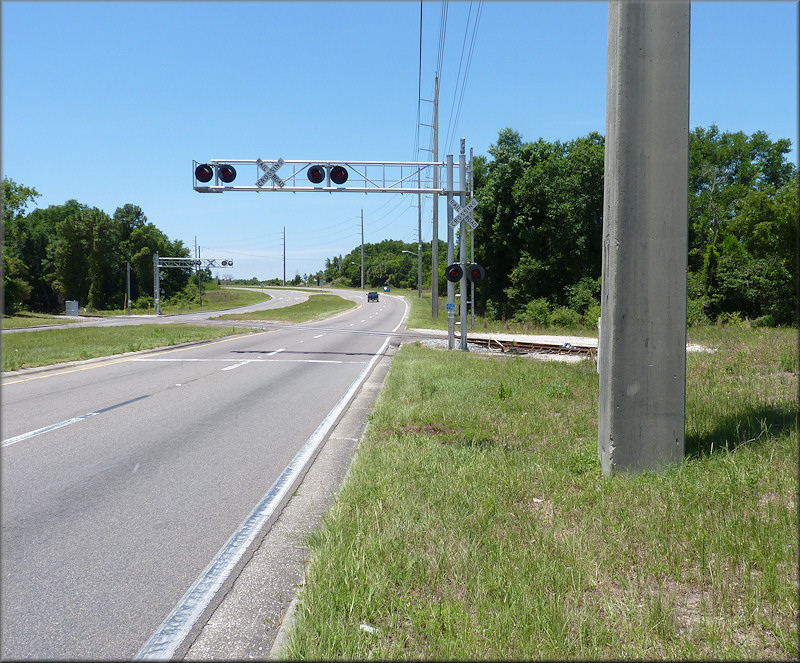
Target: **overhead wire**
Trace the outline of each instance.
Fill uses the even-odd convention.
[[[445,147],[452,151],[453,149],[466,87],[480,19],[484,0],[479,0],[472,29],[472,35],[466,61],[464,63],[464,53],[468,39],[473,2],[470,3],[470,9],[467,20],[456,82],[454,89],[454,93],[445,141]],[[458,106],[455,105],[458,97]],[[463,65],[463,77],[462,74],[462,63]]]

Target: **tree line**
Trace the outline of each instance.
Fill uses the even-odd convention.
[[[479,224],[474,232],[476,262],[485,266],[486,278],[476,289],[476,310],[487,317],[532,323],[594,326],[600,313],[604,169],[604,137],[595,132],[573,140],[524,142],[520,133],[506,127],[488,151],[490,157],[476,156],[474,166],[475,198],[480,202],[474,213]],[[766,133],[721,132],[716,125],[694,129],[690,134],[688,237],[688,322],[726,321],[746,318],[764,325],[791,324],[795,319],[797,274],[798,168],[786,159],[792,145],[788,139],[770,140]],[[367,286],[375,287],[387,282],[415,289],[417,282],[416,257],[401,253],[404,249],[416,253],[416,245],[387,241],[365,247]],[[360,284],[360,247],[349,254],[326,261],[325,280],[342,278],[352,285]],[[430,287],[430,243],[423,246],[425,287]],[[443,292],[444,244],[440,242],[439,290]]]
[[[599,301],[602,252],[604,137],[596,132],[568,141],[523,141],[520,133],[506,127],[485,156],[475,156],[474,165],[477,228],[474,233],[475,259],[485,267],[486,277],[476,289],[476,310],[484,316],[539,324],[594,325],[600,313]],[[798,168],[786,159],[792,145],[788,139],[770,140],[766,133],[724,132],[714,125],[694,129],[689,135],[688,285],[688,322],[746,319],[765,325],[792,324],[796,316],[798,189]],[[142,302],[152,295],[152,254],[188,257],[190,251],[179,241],[172,241],[146,219],[138,205],[126,204],[111,215],[71,200],[62,205],[26,212],[39,193],[7,178],[3,182],[4,224],[3,265],[6,312],[26,308],[39,311],[60,310],[65,299],[75,299],[97,309],[123,308],[126,262],[132,264],[132,300]],[[365,286],[370,289],[384,287],[417,288],[417,251],[423,251],[423,287],[429,289],[433,280],[443,295],[445,290],[446,244],[439,240],[439,275],[431,279],[431,245],[388,240],[364,246]],[[326,259],[324,270],[302,277],[303,283],[361,286],[361,246],[347,254]],[[164,270],[164,298],[184,296],[190,286],[191,270]]]
[[[97,208],[92,208],[75,200],[26,213],[28,206],[40,195],[35,189],[5,178],[3,182],[3,266],[4,312],[8,314],[22,310],[49,312],[63,310],[64,300],[75,300],[94,310],[124,309],[127,296],[127,263],[131,264],[131,300],[134,306],[143,307],[153,301],[153,256],[188,257],[190,253],[180,240],[172,241],[152,223],[148,222],[140,207],[130,203],[118,208],[112,216]],[[171,269],[162,271],[161,287],[165,298],[184,296],[191,278],[191,270]]]

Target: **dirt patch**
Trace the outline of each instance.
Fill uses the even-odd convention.
[[[443,423],[426,423],[424,424],[407,424],[396,429],[397,434],[404,434],[415,435],[419,434],[430,435],[450,435],[463,432],[462,429],[449,426]]]

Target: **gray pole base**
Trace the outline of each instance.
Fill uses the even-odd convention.
[[[685,436],[689,100],[689,48],[690,2],[681,0],[611,0],[609,7],[607,106],[602,291],[601,295],[602,317],[599,360],[600,386],[598,447],[603,473],[658,471],[683,460]]]

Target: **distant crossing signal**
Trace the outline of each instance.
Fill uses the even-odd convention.
[[[332,168],[330,173],[331,179],[335,184],[340,185],[344,184],[348,178],[348,171],[344,167],[337,165]]]
[[[325,170],[323,166],[317,165],[309,167],[307,175],[309,180],[314,184],[318,184],[322,182],[325,178]]]
[[[235,168],[231,165],[227,164],[219,165],[217,170],[219,178],[225,183],[231,183],[236,177],[236,172]]]
[[[213,176],[213,168],[208,164],[201,164],[196,167],[195,172],[195,176],[198,181],[205,183],[209,182]]]
[[[222,182],[228,184],[234,181],[236,177],[236,170],[232,165],[226,164],[216,165],[216,171],[217,175]],[[214,176],[215,167],[209,164],[199,164],[195,170],[195,177],[199,182],[206,183],[210,182]]]
[[[314,184],[320,184],[326,179],[326,175],[329,176],[331,182],[338,186],[342,185],[347,181],[349,174],[346,168],[340,165],[336,165],[329,168],[329,172],[326,173],[326,167],[322,165],[313,165],[308,168],[307,172],[307,176],[310,182]]]

